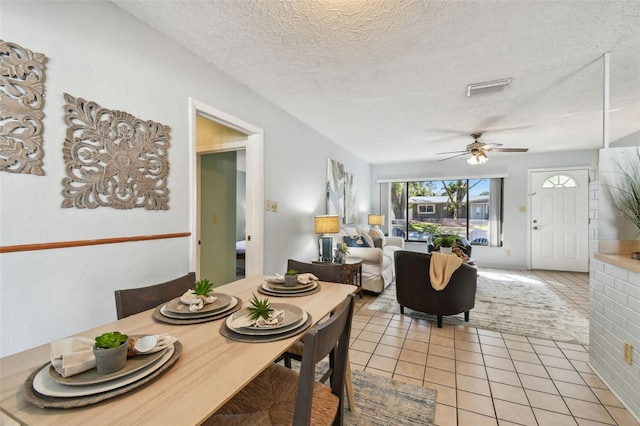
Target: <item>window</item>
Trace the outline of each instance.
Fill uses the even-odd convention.
[[[469,179],[398,182],[391,184],[390,199],[392,214],[392,226],[391,235],[402,236],[408,241],[431,242],[433,234],[453,234],[465,238],[473,245],[502,246],[502,178],[491,179]]]
[[[567,176],[561,175],[556,175],[549,178],[543,183],[542,188],[548,189],[549,188],[565,188],[576,187],[577,185],[576,181],[572,178]]]

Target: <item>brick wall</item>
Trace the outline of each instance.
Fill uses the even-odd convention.
[[[640,274],[597,260],[593,256],[597,249],[598,189],[597,172],[594,172],[590,185],[590,217],[591,221],[589,230],[590,238],[590,298],[591,302],[590,325],[589,365],[609,387],[636,418],[640,420]],[[632,343],[633,347],[633,365],[627,364],[624,359],[624,342]]]

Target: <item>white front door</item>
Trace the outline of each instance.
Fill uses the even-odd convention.
[[[588,272],[588,170],[584,169],[572,170],[530,171],[531,225],[531,269],[540,269]]]

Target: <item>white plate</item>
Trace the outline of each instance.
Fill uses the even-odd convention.
[[[189,311],[189,305],[182,303],[179,297],[172,300],[166,303],[166,310],[178,314],[193,316],[204,313],[211,313],[223,310],[228,307],[229,303],[231,303],[234,298],[232,296],[222,293],[215,293],[215,292],[209,295],[217,297],[217,300],[209,304],[205,304],[201,310],[194,312]]]
[[[180,314],[173,312],[168,309],[167,304],[163,305],[160,310],[160,313],[166,317],[176,319],[193,319],[210,317],[211,316],[220,315],[229,310],[233,309],[238,303],[238,298],[232,296],[232,300],[224,309],[212,312],[203,312],[187,314]]]
[[[309,292],[313,290],[318,286],[318,282],[316,280],[312,285],[304,288],[291,287],[286,290],[279,288],[275,288],[271,287],[271,283],[266,282],[262,284],[262,289],[272,293],[283,294],[293,294]]]
[[[310,282],[306,284],[302,284],[298,283],[294,286],[287,286],[283,283],[274,283],[267,280],[266,282],[268,287],[272,289],[279,289],[288,291],[304,289],[307,289],[312,286],[317,286],[317,281],[310,281]]]
[[[276,326],[268,327],[235,327],[231,324],[237,319],[248,314],[248,310],[245,308],[229,316],[226,321],[226,324],[229,329],[240,334],[255,335],[275,334],[290,330],[303,324],[308,317],[307,312],[295,305],[279,303],[272,303],[271,305],[273,309],[280,310],[284,310],[285,320]]]
[[[33,388],[38,392],[43,395],[55,397],[73,397],[86,396],[112,390],[127,385],[145,377],[157,370],[169,360],[173,354],[175,349],[173,344],[167,348],[163,356],[156,362],[147,367],[125,376],[105,383],[82,386],[69,386],[55,382],[49,375],[50,362],[33,378]]]

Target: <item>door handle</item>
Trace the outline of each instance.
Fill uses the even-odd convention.
[[[538,228],[539,227],[535,226],[531,229],[536,230],[538,230]]]

